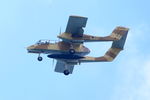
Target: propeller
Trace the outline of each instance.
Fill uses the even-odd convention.
[[[60,26],[59,35],[61,34],[61,28]]]
[[[52,66],[54,66],[54,58],[52,61]]]
[[[59,30],[59,35],[61,35],[61,26]],[[58,43],[60,40],[60,38],[58,38]]]

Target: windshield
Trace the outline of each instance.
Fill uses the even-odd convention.
[[[41,44],[45,44],[56,43],[58,41],[54,40],[40,40],[36,42],[36,44],[41,45]]]

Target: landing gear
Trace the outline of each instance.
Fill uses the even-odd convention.
[[[69,52],[70,54],[74,54],[75,52],[75,50],[74,49],[70,49]]]
[[[43,59],[40,55],[40,53],[37,59],[38,61],[42,61]]]
[[[70,74],[69,70],[64,70],[64,75],[69,75]]]
[[[42,61],[43,59],[43,58],[39,56],[37,59],[39,60],[37,61]]]
[[[71,42],[70,45],[69,54],[75,54],[75,51],[73,46]]]

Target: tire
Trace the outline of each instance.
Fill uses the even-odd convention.
[[[74,49],[70,49],[69,52],[70,54],[74,54],[75,52],[75,50]]]
[[[44,59],[41,57],[36,58],[39,60],[37,61],[42,61]]]
[[[69,75],[70,74],[69,70],[64,70],[64,75]]]

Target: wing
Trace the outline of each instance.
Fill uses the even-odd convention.
[[[57,63],[55,67],[55,72],[63,73],[65,69],[66,70],[67,69],[68,70],[70,74],[72,74],[74,67],[74,65],[70,65],[63,61],[59,60],[57,60]]]
[[[84,33],[83,27],[85,27],[87,22],[87,18],[86,17],[76,16],[70,16],[68,22],[65,33],[67,33],[71,34],[72,37],[82,37],[83,35],[83,31]]]
[[[79,60],[81,61],[78,62],[104,62],[113,61],[119,53],[122,49],[123,50],[124,45],[127,37],[128,32],[126,33],[125,33],[121,39],[116,41],[113,41],[111,48],[106,52],[104,56],[100,57],[90,57],[86,56],[85,58]]]

